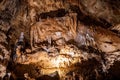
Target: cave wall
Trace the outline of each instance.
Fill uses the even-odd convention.
[[[28,43],[29,45],[30,38],[29,33],[30,35],[30,26],[41,20],[41,18],[54,17],[60,17],[65,15],[66,13],[73,12],[77,13],[78,15],[77,17],[79,21],[85,25],[93,25],[100,26],[104,28],[110,28],[111,27],[119,24],[120,22],[120,5],[119,7],[120,1],[118,0],[113,0],[115,1],[107,0],[67,0],[1,0],[0,3],[0,63],[2,67],[0,70],[1,70],[0,75],[0,77],[2,77],[6,74],[6,70],[8,62],[10,59],[11,51],[12,53],[15,41],[19,38],[21,32],[24,32],[26,40]],[[105,29],[107,30],[109,29]],[[3,70],[5,71],[2,71]]]

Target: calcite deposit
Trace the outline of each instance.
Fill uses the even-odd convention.
[[[120,64],[120,19],[120,5],[119,7],[120,1],[118,0],[78,0],[1,0],[0,3],[0,79],[7,80],[65,80],[120,80],[119,74],[120,74],[119,68]]]

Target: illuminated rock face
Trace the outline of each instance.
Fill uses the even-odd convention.
[[[101,73],[106,73],[114,65],[115,61],[120,61],[120,39],[118,36],[108,29],[103,29],[102,27],[107,28],[120,22],[119,13],[120,13],[119,6],[119,1],[114,1],[96,0],[90,1],[92,0],[1,0],[0,3],[0,79],[6,75],[10,75],[9,70],[14,73],[18,77],[23,77],[29,80],[30,77],[35,78],[41,77],[43,75],[47,75],[54,76],[54,73],[60,76],[65,78],[69,73],[73,75],[73,80],[78,72],[80,76],[80,80],[94,80],[98,78]],[[25,44],[26,43],[31,44],[26,47],[22,48],[24,46],[19,44],[13,51],[13,45],[21,32],[24,32],[26,40]],[[9,60],[11,63],[10,54],[14,53],[15,50],[17,56],[14,60],[14,63],[8,65]],[[120,31],[119,26],[113,27],[112,26],[112,30]],[[116,71],[119,71],[118,65],[116,68],[115,66]],[[89,26],[92,24],[98,26]],[[72,78],[67,78],[69,80]],[[102,80],[101,78],[97,80]],[[99,24],[101,27],[98,27]],[[107,75],[100,75],[103,76]],[[11,41],[8,40],[11,39]],[[46,79],[47,80],[50,78]]]
[[[111,65],[113,65],[115,58],[119,56],[119,50],[116,54],[116,51],[120,49],[119,44],[120,44],[119,37],[116,36],[113,32],[109,31],[106,33],[105,29],[101,28],[102,27],[88,26],[82,25],[81,23],[77,23],[76,13],[69,13],[71,14],[67,14],[63,17],[58,18],[54,18],[40,19],[42,20],[36,23],[31,26],[30,35],[31,52],[31,53],[28,54],[27,52],[22,53],[20,47],[17,48],[17,52],[16,52],[18,57],[17,58],[14,63],[18,63],[24,65],[31,65],[31,64],[36,66],[41,70],[39,71],[40,75],[38,76],[54,73],[56,70],[60,76],[61,77],[65,76],[68,73],[72,70],[76,69],[75,66],[77,63],[82,64],[82,61],[86,61],[89,59],[95,58],[98,62],[99,61],[102,66],[102,70],[105,72],[109,69]],[[95,52],[90,52],[92,53],[83,50],[79,47],[84,46],[86,47],[90,46],[101,51],[105,53],[104,55],[110,57],[115,54],[114,58],[110,60],[109,58],[105,57],[106,61],[105,63],[99,55],[103,53]],[[61,68],[66,69],[71,67],[75,67],[74,68],[66,70],[61,70]],[[69,42],[71,41],[72,39],[74,43]],[[107,63],[106,65],[104,64]]]
[[[106,32],[106,30],[105,29],[100,29],[99,27],[98,30],[96,31],[96,39],[97,39],[97,42],[98,44],[97,44],[98,46],[103,52],[106,52],[106,53],[112,53],[112,52],[115,52],[118,51],[120,49],[120,38],[117,35],[110,31],[108,31]],[[104,32],[104,35],[102,34],[102,32]],[[101,33],[101,34],[100,33]]]
[[[56,47],[60,49],[60,50],[56,52],[57,51],[50,53],[49,53],[45,51],[38,51],[35,53],[23,55],[21,57],[17,58],[16,63],[22,64],[24,65],[28,65],[33,64],[31,65],[39,66],[37,67],[42,70],[40,72],[41,74],[39,75],[44,75],[48,74],[47,75],[52,73],[56,71],[58,71],[59,76],[62,77],[66,75],[69,71],[70,70],[66,68],[69,68],[73,66],[78,63],[81,63],[81,58],[83,58],[84,54],[83,56],[80,50],[78,50],[78,48],[73,45],[67,45],[65,46],[58,46]],[[64,71],[60,69],[66,69],[68,70]],[[55,46],[54,48],[56,48]]]
[[[102,51],[102,52],[109,53],[114,52],[120,49],[120,38],[114,33],[109,30],[106,32],[106,29],[102,28],[98,26],[97,27],[93,26],[87,26],[80,24],[79,25],[77,31],[78,29],[78,31],[76,39],[75,38],[76,42],[77,42],[81,45],[83,45],[95,47]]]
[[[63,44],[67,41],[72,40],[70,39],[74,39],[76,33],[77,21],[76,23],[77,19],[77,14],[75,13],[69,13],[71,14],[67,14],[66,16],[59,18],[49,18],[44,20],[44,19],[39,22],[38,22],[35,24],[31,26],[30,36],[31,38],[31,47],[34,48],[38,46],[36,45],[34,44],[38,44],[41,42],[42,43],[44,41],[49,41],[47,42],[51,44],[51,40],[55,41],[57,45]],[[37,45],[39,46],[41,45]]]
[[[21,64],[26,64],[24,65],[30,64],[34,64],[38,66],[39,66],[40,69],[55,69],[64,68],[68,68],[72,66],[73,66],[78,63],[82,61],[80,59],[82,56],[81,51],[75,46],[71,44],[72,45],[67,45],[66,42],[72,39],[76,36],[76,29],[77,25],[76,22],[77,20],[76,15],[77,17],[76,13],[70,13],[63,17],[59,18],[53,18],[44,19],[37,23],[32,25],[31,28],[30,34],[31,40],[31,44],[32,50],[31,54],[21,55],[22,54],[18,46],[17,51],[17,56],[18,56],[15,62]],[[46,71],[42,71],[42,72],[47,74],[51,72]],[[59,72],[59,75],[62,76],[63,76],[62,73]],[[69,71],[67,70],[68,71],[64,73],[66,73]]]
[[[68,45],[64,46],[58,46],[53,48],[57,48],[61,49],[58,51],[54,51],[56,52],[49,53],[45,51],[37,51],[36,53],[32,54],[28,54],[24,55],[20,58],[16,60],[17,63],[24,64],[34,64],[34,63],[38,65],[40,66],[38,67],[47,68],[66,68],[71,66],[76,63],[81,62],[80,58],[82,57],[80,50],[77,49],[77,47],[76,49],[74,45]],[[22,60],[22,57],[24,57],[26,58]]]

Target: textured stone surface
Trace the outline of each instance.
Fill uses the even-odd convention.
[[[119,27],[120,21],[120,5],[119,7],[120,1],[118,0],[114,1],[108,0],[92,0],[94,1],[88,0],[1,0],[0,3],[0,79],[4,77],[4,79],[10,77],[7,75],[11,75],[15,79],[27,79],[31,80],[38,79],[48,79],[53,80],[62,78],[63,79],[71,80],[69,79],[91,80],[95,80],[93,79],[100,80],[104,79],[107,80],[120,79],[119,74],[119,69],[120,63],[119,65],[120,51],[120,31]],[[59,59],[64,62],[61,62],[61,66],[67,66],[67,69],[56,69],[57,64],[51,64],[51,62],[57,62],[58,58]],[[23,44],[21,43],[18,44],[17,41],[19,41],[20,33],[23,32],[24,36]],[[69,65],[73,65],[76,67],[68,67],[68,63]],[[43,69],[47,67],[53,68],[55,69]],[[55,40],[60,37],[63,40]],[[51,38],[51,34],[53,36],[54,33],[56,35]],[[33,47],[37,48],[35,50],[31,49]],[[43,60],[43,66],[42,64],[40,60]],[[58,45],[63,42],[65,44]],[[65,64],[63,59],[66,59]],[[62,46],[67,46],[67,50],[65,47]],[[67,53],[67,56],[63,55]],[[12,59],[16,59],[13,62]],[[76,61],[73,64],[72,61]],[[17,56],[14,54],[18,53]],[[72,47],[68,45],[73,45]],[[44,28],[47,26],[48,28]],[[24,44],[24,48],[22,48],[23,46]],[[18,58],[18,54],[20,54],[19,56]],[[42,53],[40,52],[45,51]],[[28,60],[25,62],[23,61]],[[61,75],[64,74],[64,78],[63,75]],[[55,53],[60,53],[58,54]]]

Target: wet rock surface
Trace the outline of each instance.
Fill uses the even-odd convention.
[[[119,80],[120,78],[119,76],[120,74],[119,68],[120,64],[120,28],[119,24],[120,22],[119,18],[120,12],[119,6],[120,2],[119,0],[114,1],[104,0],[92,0],[94,1],[88,0],[1,0],[0,3],[0,79],[7,80],[25,80],[23,79],[30,80],[114,80],[112,79]]]

